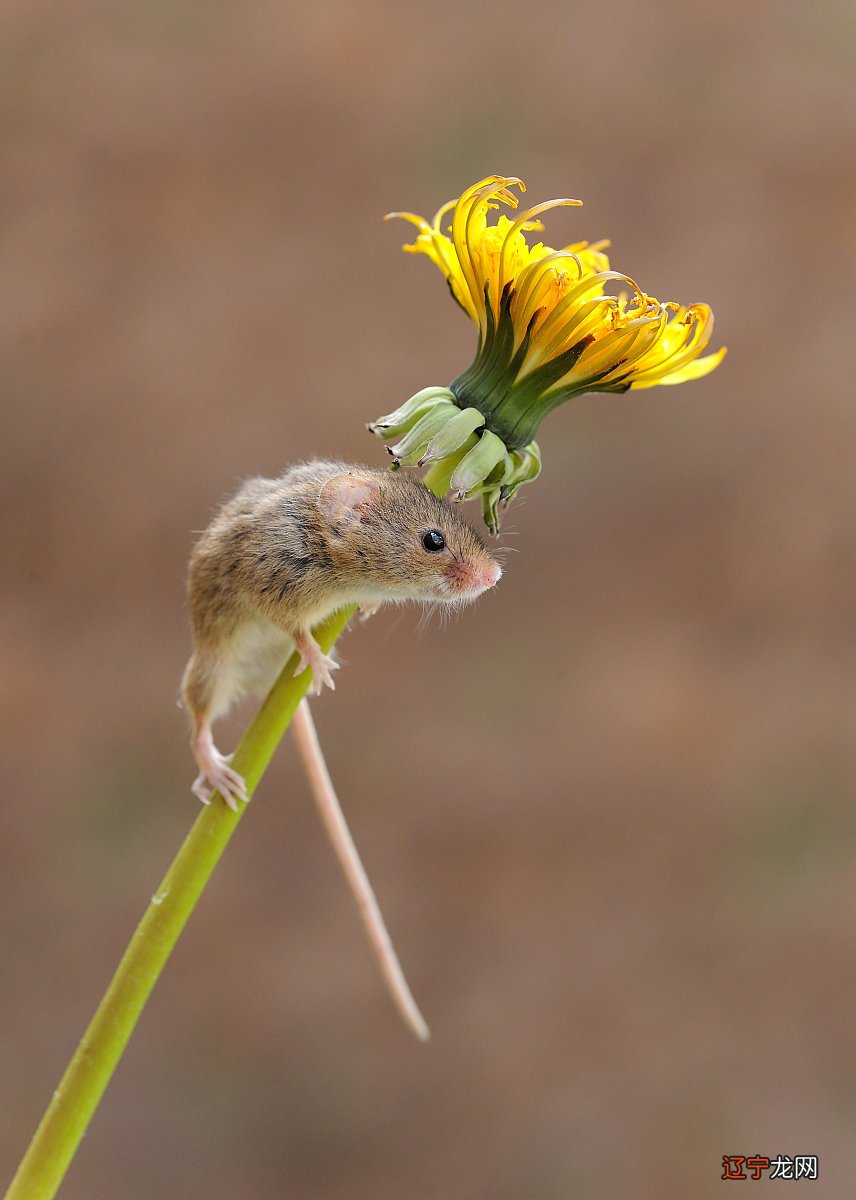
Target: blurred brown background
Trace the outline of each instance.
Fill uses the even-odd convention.
[[[7,1180],[155,885],[197,812],[177,684],[189,647],[182,575],[193,534],[240,479],[316,453],[383,462],[363,423],[468,365],[476,338],[431,264],[399,253],[408,230],[379,220],[394,207],[426,213],[491,171],[522,175],[531,201],[572,194],[587,206],[549,218],[548,241],[611,237],[614,263],[659,297],[710,301],[730,357],[714,376],[692,385],[575,402],[542,429],[546,471],[511,510],[504,543],[515,548],[500,588],[448,626],[417,632],[417,610],[390,611],[347,637],[337,691],[315,705],[332,770],[434,1040],[426,1049],[409,1039],[385,997],[288,744],[284,745],[167,969],[64,1187],[67,1200],[315,1200],[569,1200],[719,1197],[722,1154],[819,1154],[822,1181],[798,1186],[816,1196],[851,1197],[856,1171],[856,768],[854,374],[854,8],[847,3],[636,3],[438,4],[10,0],[0,14],[2,118],[2,620],[4,791],[0,812],[0,1164]],[[247,710],[222,731],[224,745],[238,738]]]

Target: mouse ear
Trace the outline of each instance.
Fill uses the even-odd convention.
[[[334,476],[325,482],[319,494],[319,505],[322,513],[338,534],[348,529],[358,525],[369,525],[374,523],[376,504],[380,491],[378,484],[373,480],[347,473]]]

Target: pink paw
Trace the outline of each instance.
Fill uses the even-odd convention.
[[[324,685],[335,691],[335,683],[332,678],[331,671],[338,669],[339,665],[333,658],[324,653],[317,647],[308,657],[302,653],[296,674],[300,674],[307,668],[311,668],[313,673],[313,680],[309,688],[309,693],[319,695]]]
[[[192,791],[203,804],[209,805],[214,791],[219,793],[228,807],[233,811],[238,812],[238,800],[245,803],[249,800],[244,779],[228,765],[230,760],[213,748],[205,756],[205,762],[200,764],[200,773],[192,786]]]

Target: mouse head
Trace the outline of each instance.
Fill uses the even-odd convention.
[[[458,603],[471,601],[498,581],[502,570],[479,537],[448,503],[439,499],[421,483],[405,472],[379,472],[358,468],[330,477],[321,488],[319,503],[331,534],[331,549],[339,562],[353,573],[365,572],[373,584],[393,598]]]

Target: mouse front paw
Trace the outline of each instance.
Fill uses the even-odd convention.
[[[319,695],[324,685],[335,691],[335,684],[332,678],[331,671],[339,669],[339,664],[330,656],[325,654],[310,633],[295,638],[295,645],[301,657],[295,675],[301,674],[306,668],[311,668],[313,675],[313,679],[309,689],[310,693]]]
[[[339,664],[331,657],[319,651],[318,656],[309,661],[302,657],[297,674],[308,667],[313,671],[313,679],[308,692],[314,695],[320,695],[324,685],[335,691],[335,683],[330,672],[339,669]]]

